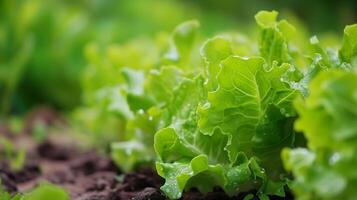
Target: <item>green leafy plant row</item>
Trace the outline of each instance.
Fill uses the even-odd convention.
[[[202,42],[197,21],[188,21],[178,26],[170,36],[163,34],[152,40],[136,40],[120,46],[112,45],[104,51],[93,44],[87,47],[86,52],[90,65],[83,78],[86,105],[74,114],[79,121],[91,122],[87,130],[97,133],[96,138],[108,137],[108,142],[116,138],[120,140],[111,145],[113,159],[126,171],[131,170],[141,163],[151,163],[155,160],[158,174],[166,180],[161,189],[170,199],[180,199],[184,190],[194,187],[205,193],[218,186],[231,195],[243,192],[253,193],[245,198],[252,199],[253,194],[264,200],[273,195],[284,197],[287,190],[292,189],[297,199],[355,199],[357,178],[354,168],[356,163],[357,113],[357,75],[355,71],[357,51],[357,25],[349,25],[345,29],[342,42],[327,47],[315,36],[311,37],[285,20],[277,20],[277,12],[260,11],[255,17],[258,26],[257,33],[247,36],[236,33],[222,34]],[[110,138],[108,132],[114,132]]]
[[[83,46],[92,41],[104,46],[113,42],[125,41],[131,38],[135,37],[152,35],[157,30],[167,30],[179,22],[195,16],[200,18],[208,24],[206,32],[211,32],[219,27],[226,28],[233,24],[233,20],[227,17],[215,15],[209,11],[200,14],[200,10],[195,6],[190,7],[185,6],[185,2],[177,1],[154,0],[122,1],[109,0],[105,1],[97,0],[72,2],[66,1],[49,0],[45,2],[38,0],[2,0],[0,6],[0,117],[4,117],[9,114],[21,114],[30,108],[39,104],[47,104],[62,110],[71,110],[80,104],[81,98],[80,76],[85,66],[85,59],[83,55]],[[226,25],[220,25],[222,20],[227,21]],[[155,15],[150,11],[155,8]]]

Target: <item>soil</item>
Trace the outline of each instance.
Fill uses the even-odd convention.
[[[72,200],[150,200],[166,200],[167,198],[162,193],[159,188],[165,182],[162,178],[158,176],[154,170],[149,168],[145,168],[133,173],[123,174],[120,170],[109,157],[100,154],[93,150],[81,151],[72,144],[60,142],[60,140],[53,140],[49,139],[40,144],[34,142],[29,134],[23,134],[14,137],[4,126],[0,126],[0,136],[8,138],[18,145],[25,147],[27,151],[26,160],[23,169],[18,171],[10,169],[9,164],[5,161],[0,159],[0,177],[3,187],[8,191],[12,193],[29,191],[42,182],[46,181],[63,187],[70,195]],[[194,189],[183,193],[182,200],[213,200],[244,199],[244,193],[234,197],[228,197],[219,187],[213,191],[205,195]],[[270,199],[284,199],[289,200],[295,199],[290,195],[284,198],[274,197]],[[26,127],[27,131],[31,126],[29,123]],[[31,119],[34,118],[32,114]],[[53,117],[47,113],[47,115]]]
[[[159,188],[163,181],[152,169],[143,169],[135,173],[131,173],[123,175],[110,159],[93,151],[81,152],[67,146],[50,141],[47,141],[35,147],[34,151],[29,151],[23,169],[17,171],[11,170],[7,162],[4,161],[0,162],[0,178],[5,189],[11,193],[28,191],[32,189],[42,182],[45,181],[61,186],[68,191],[73,200],[121,200],[134,199],[138,200],[151,199],[166,199],[164,195],[160,192]]]

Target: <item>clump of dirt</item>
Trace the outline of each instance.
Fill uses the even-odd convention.
[[[47,126],[52,126],[58,124],[66,124],[66,120],[53,109],[53,108],[46,106],[42,105],[44,106],[40,106],[36,107],[26,114],[25,118],[23,130],[22,129],[23,133],[30,134],[35,126],[38,124],[36,123],[41,123]]]

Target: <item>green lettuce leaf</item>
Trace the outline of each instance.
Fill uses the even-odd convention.
[[[163,56],[162,60],[163,64],[169,64],[167,63],[176,64],[181,67],[185,68],[190,63],[191,55],[198,32],[199,24],[199,22],[195,20],[190,20],[192,21],[187,21],[183,23],[182,23],[176,27],[172,35],[172,39],[169,51]]]
[[[32,191],[24,196],[22,199],[23,200],[49,200],[47,199],[56,200],[69,200],[70,198],[66,191],[63,189],[57,186],[50,184],[44,183],[37,187]]]
[[[206,67],[206,74],[208,77],[207,82],[207,86],[210,90],[214,90],[216,89],[218,85],[217,80],[217,75],[220,70],[220,65],[221,61],[232,55],[232,53],[231,42],[225,38],[221,37],[216,37],[212,39],[210,39],[204,44],[202,49],[201,50],[201,54],[203,59],[204,59]]]
[[[267,153],[265,146],[273,153],[285,144],[289,144],[289,140],[292,139],[293,133],[287,124],[289,124],[288,118],[295,115],[291,102],[300,92],[290,89],[289,85],[279,80],[289,67],[289,65],[275,66],[268,70],[264,69],[264,59],[260,58],[243,58],[236,56],[232,56],[222,62],[222,69],[218,76],[219,89],[208,94],[208,103],[198,109],[200,118],[198,122],[201,132],[206,135],[211,135],[218,130],[229,136],[229,143],[227,146],[231,163],[235,162],[240,151],[244,152],[248,155],[254,155],[259,152]],[[282,129],[285,125],[287,130]]]
[[[353,24],[353,25],[346,26],[344,30],[344,33],[342,46],[339,52],[339,56],[341,60],[341,61],[349,63],[355,62],[353,63],[356,64],[357,48],[357,37],[356,39],[357,31],[357,24]]]
[[[293,37],[295,32],[295,28],[285,20],[277,21],[278,12],[274,11],[268,12],[270,11],[259,11],[255,16],[256,21],[260,28],[259,48],[261,56],[263,56],[270,65],[275,61],[280,63],[284,62],[288,62],[290,60],[290,56],[288,50],[288,40]]]

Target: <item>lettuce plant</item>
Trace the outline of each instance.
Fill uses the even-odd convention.
[[[271,12],[261,11],[256,16],[256,20],[260,28],[259,52],[252,52],[252,56],[244,57],[234,53],[231,42],[223,37],[217,37],[207,41],[200,52],[205,62],[205,74],[200,74],[193,78],[186,78],[175,91],[167,109],[169,120],[168,126],[158,131],[155,135],[155,150],[158,156],[159,160],[156,164],[157,171],[166,181],[162,189],[171,199],[180,199],[183,189],[195,187],[204,192],[211,191],[213,187],[220,186],[229,194],[257,190],[258,196],[262,199],[266,199],[270,195],[285,196],[284,187],[286,183],[286,178],[279,155],[280,150],[284,147],[290,147],[294,145],[295,135],[293,124],[296,115],[292,103],[293,99],[303,95],[299,89],[291,87],[301,79],[300,72],[293,64],[289,48],[289,37],[294,31],[294,27],[284,20],[276,21],[277,12]]]
[[[155,156],[153,145],[154,134],[160,128],[165,126],[165,117],[164,111],[173,95],[173,90],[182,81],[184,73],[189,74],[185,67],[195,59],[190,53],[194,47],[198,29],[198,21],[188,21],[178,26],[170,36],[163,34],[159,34],[155,40],[137,39],[121,45],[111,45],[105,49],[105,53],[101,53],[101,49],[93,43],[86,48],[86,53],[89,65],[83,76],[83,82],[85,106],[77,110],[74,114],[74,119],[85,126],[92,137],[94,144],[103,147],[110,142],[112,158],[125,171],[129,171],[142,163],[153,163]]]
[[[298,199],[304,200],[315,199],[322,199],[326,200],[333,199],[356,199],[357,194],[356,190],[357,176],[355,168],[357,161],[357,148],[356,144],[357,132],[357,128],[356,124],[357,118],[357,73],[355,72],[357,51],[357,25],[352,25],[345,28],[342,46],[339,52],[339,56],[340,64],[338,68],[326,70],[320,73],[313,79],[309,85],[309,91],[310,95],[305,100],[301,99],[296,100],[296,108],[299,114],[299,118],[295,125],[296,130],[303,132],[308,141],[308,148],[300,148],[291,150],[287,149],[282,152],[283,157],[286,169],[291,170],[295,177],[291,185],[293,190],[296,194]]]

